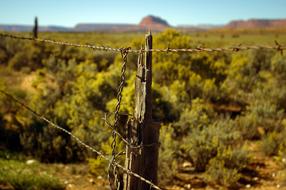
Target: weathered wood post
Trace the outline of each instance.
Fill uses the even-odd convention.
[[[153,123],[152,118],[152,52],[147,50],[152,49],[152,36],[150,31],[145,37],[145,48],[144,57],[144,62],[138,61],[136,78],[135,85],[135,114],[133,122],[129,125],[128,130],[128,138],[131,145],[132,143],[132,147],[127,147],[126,156],[126,167],[130,170],[151,181],[157,185],[158,154],[159,126]],[[150,185],[132,176],[125,175],[124,184],[124,190],[151,190]]]
[[[36,38],[34,39],[38,38],[38,19],[39,18],[35,17],[33,31],[33,38]]]

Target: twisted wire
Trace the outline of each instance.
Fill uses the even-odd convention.
[[[116,154],[117,156],[116,150],[116,146],[117,146],[116,142],[117,132],[119,128],[119,121],[120,117],[119,112],[121,104],[122,98],[122,92],[125,84],[126,78],[126,68],[127,62],[128,50],[131,48],[123,48],[121,49],[122,63],[121,74],[121,78],[117,93],[117,102],[114,114],[114,119],[115,119],[113,128],[112,135],[113,140],[111,144],[112,152],[112,158],[110,163],[109,164],[109,171],[108,176],[110,183],[110,188],[113,190],[115,190],[113,186],[115,185],[115,189],[119,189],[120,185],[120,181],[118,179],[118,174],[116,166],[115,166],[112,164],[115,160],[116,162]],[[111,169],[114,177],[114,180],[113,178],[112,180],[110,175]],[[113,168],[110,167],[113,165]]]
[[[283,45],[279,44],[276,40],[274,44],[275,45],[258,45],[260,44],[252,45],[243,45],[241,44],[233,46],[225,47],[219,47],[213,48],[205,47],[183,48],[172,48],[168,47],[164,49],[151,49],[147,50],[143,49],[132,49],[130,48],[126,50],[126,52],[131,53],[149,52],[168,53],[189,53],[210,52],[208,53],[215,52],[235,52],[247,50],[258,50],[260,49],[275,50],[279,52],[283,53],[284,50],[286,50],[286,45]],[[123,48],[116,48],[100,45],[102,46],[84,44],[72,43],[68,42],[45,39],[29,37],[22,36],[9,34],[7,33],[0,33],[0,37],[4,38],[8,38],[22,40],[32,41],[51,44],[64,46],[68,46],[82,48],[88,48],[94,50],[102,51],[121,52]]]

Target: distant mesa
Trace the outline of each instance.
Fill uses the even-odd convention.
[[[144,17],[139,24],[140,27],[154,30],[160,30],[164,29],[168,27],[170,27],[170,26],[167,21],[159,17],[151,15]]]
[[[46,32],[145,32],[149,30],[149,29],[154,32],[159,32],[172,27],[182,31],[191,32],[204,31],[214,29],[241,30],[271,29],[286,29],[286,19],[260,19],[238,20],[232,21],[225,25],[192,25],[178,26],[174,27],[169,25],[167,21],[159,17],[151,15],[148,15],[141,20],[138,24],[114,23],[80,23],[73,27],[53,26],[45,26],[39,25],[39,31]],[[7,31],[27,32],[32,31],[33,25],[0,25],[0,30]]]
[[[162,31],[170,26],[167,21],[159,17],[151,15],[145,17],[141,20],[139,24],[135,24],[115,23],[80,23],[75,26],[75,27],[71,28],[71,31],[80,32],[91,32],[95,31],[100,32],[135,32],[139,31],[146,32],[149,28],[153,31]]]
[[[128,24],[120,24],[102,23],[78,23],[73,29],[74,31],[79,32],[93,32],[91,31],[103,32],[107,31],[114,32],[120,32],[133,31],[137,29],[136,25]]]
[[[33,28],[33,26],[31,25],[1,25],[0,23],[0,32],[1,30],[6,31],[23,32],[31,32]],[[74,30],[71,28],[59,26],[40,26],[39,29],[39,31],[44,32],[69,32]]]
[[[74,31],[103,31],[101,32],[108,31],[117,32],[136,31],[145,31],[149,29],[153,31],[161,31],[170,26],[167,21],[159,17],[151,15],[145,17],[141,20],[139,24],[123,24],[125,23],[117,24],[100,23],[102,24],[96,23],[82,23],[78,24],[74,27]]]
[[[232,21],[228,24],[224,27],[226,28],[231,29],[273,29],[286,28],[286,19],[251,19],[247,20],[238,20]]]

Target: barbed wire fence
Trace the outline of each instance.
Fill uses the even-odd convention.
[[[169,53],[170,52],[178,53],[183,52],[195,53],[196,52],[236,52],[246,50],[257,50],[261,49],[276,50],[283,53],[284,50],[286,50],[286,45],[282,45],[276,41],[274,41],[274,45],[244,45],[240,44],[235,46],[224,47],[210,48],[201,47],[189,48],[172,48],[168,47],[164,49],[148,49],[150,50],[142,49],[134,49],[130,48],[126,49],[126,53],[140,53],[148,51],[153,52]],[[58,45],[63,46],[68,46],[82,48],[86,48],[94,50],[104,51],[119,52],[123,52],[121,51],[125,48],[114,48],[106,46],[100,45],[101,46],[94,45],[82,44],[59,41],[54,40],[37,38],[21,36],[5,33],[0,33],[0,37],[4,38],[8,38],[20,40],[32,41],[42,43]]]
[[[121,185],[118,179],[118,169],[122,170],[126,174],[134,177],[144,182],[150,186],[150,187],[159,190],[163,190],[158,185],[150,180],[143,177],[137,173],[129,169],[122,165],[117,162],[116,158],[118,154],[116,151],[116,139],[117,137],[125,143],[127,147],[132,148],[139,148],[143,146],[141,145],[137,146],[131,143],[125,138],[121,135],[118,128],[119,122],[119,113],[122,97],[122,91],[124,87],[126,78],[125,74],[127,65],[127,57],[129,53],[136,53],[140,55],[145,52],[170,53],[190,53],[209,52],[207,53],[216,52],[236,52],[246,50],[257,50],[261,49],[274,50],[280,52],[282,55],[284,50],[286,50],[286,46],[279,43],[275,41],[274,45],[244,45],[240,44],[236,46],[223,47],[211,48],[202,47],[188,48],[181,48],[177,49],[168,47],[164,49],[148,49],[144,48],[138,49],[132,49],[131,47],[125,48],[117,48],[109,47],[101,45],[100,46],[66,42],[62,41],[29,37],[17,35],[6,33],[0,33],[0,38],[8,38],[17,40],[30,41],[47,44],[51,44],[61,46],[67,46],[81,48],[86,48],[99,51],[120,52],[122,60],[122,64],[120,82],[117,93],[117,100],[116,107],[114,113],[114,124],[110,123],[106,115],[103,119],[106,126],[112,130],[112,136],[113,140],[111,145],[112,151],[111,155],[106,155],[100,151],[87,144],[80,139],[72,133],[43,116],[21,101],[14,96],[4,90],[0,89],[0,93],[24,108],[37,118],[45,122],[50,126],[55,128],[65,133],[75,140],[78,144],[87,149],[95,153],[100,157],[109,162],[108,171],[108,177],[110,184],[110,188],[113,190],[118,190]]]

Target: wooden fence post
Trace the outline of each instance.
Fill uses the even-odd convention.
[[[35,17],[33,31],[33,38],[36,38],[34,39],[38,38],[38,19],[39,18]]]
[[[126,154],[126,162],[125,164],[128,169],[151,181],[157,185],[158,154],[159,126],[153,123],[152,118],[152,52],[146,51],[144,54],[144,62],[138,61],[137,70],[137,74],[135,84],[135,117],[132,123],[129,124],[128,129],[128,139],[132,147],[127,147]],[[151,190],[150,185],[135,177],[129,175],[125,175],[124,180],[124,190]],[[152,37],[151,32],[145,36],[145,50],[149,50],[152,49]]]

